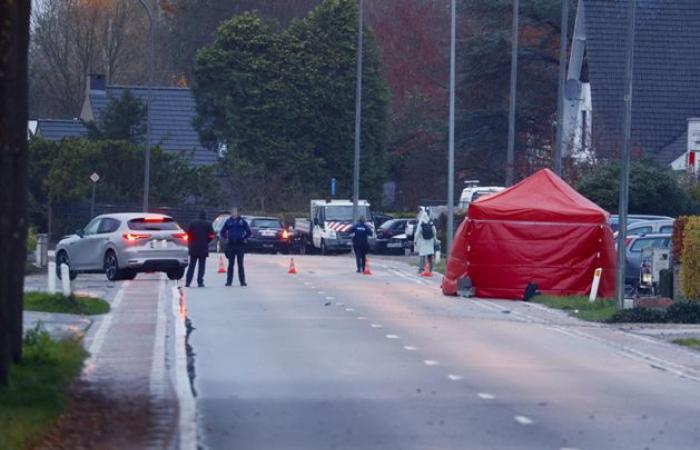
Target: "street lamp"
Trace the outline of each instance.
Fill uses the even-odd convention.
[[[519,44],[519,0],[513,0],[512,37],[511,68],[510,77],[510,95],[508,127],[508,140],[506,170],[506,186],[510,186],[513,184],[514,172],[514,158],[515,136],[516,103],[517,89],[517,72]]]
[[[146,0],[138,0],[146,11],[149,21],[149,64],[147,103],[147,121],[145,162],[144,177],[143,211],[147,212],[149,208],[150,178],[151,148],[151,120],[152,98],[152,90],[154,75],[154,24],[152,11],[150,6]]]
[[[364,0],[359,0],[358,36],[357,47],[357,70],[356,93],[355,135],[354,150],[353,194],[353,223],[358,221],[359,186],[360,166],[361,121],[362,93],[363,44],[363,20]]]
[[[636,28],[636,0],[627,0],[627,29],[625,63],[625,78],[623,132],[623,142],[619,202],[619,227],[617,249],[616,299],[619,309],[624,308],[625,282],[627,216],[629,191],[629,174],[632,108],[634,53],[634,44]]]
[[[455,169],[454,164],[455,142],[455,93],[456,33],[456,0],[451,0],[450,57],[450,66],[449,107],[449,122],[448,155],[448,183],[447,228],[446,232],[447,242],[446,253],[448,256],[452,246],[454,229],[454,175]]]
[[[562,0],[560,44],[559,63],[558,94],[556,138],[553,157],[554,161],[554,170],[557,175],[562,176],[562,159],[564,151],[564,129],[565,87],[567,53],[569,14],[569,4],[570,0]]]

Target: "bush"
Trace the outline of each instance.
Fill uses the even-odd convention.
[[[680,262],[683,252],[683,247],[684,231],[690,216],[680,216],[675,220],[673,228],[672,237],[672,260],[675,262]]]
[[[693,216],[688,219],[683,232],[681,260],[682,267],[681,270],[681,290],[685,298],[692,299],[700,299],[700,216]]]
[[[700,304],[693,302],[679,302],[674,304],[666,310],[665,318],[667,322],[674,323],[697,324],[700,323]]]
[[[663,323],[667,321],[663,312],[656,310],[644,308],[634,308],[632,309],[627,309],[619,310],[612,315],[606,322],[611,323]]]
[[[98,298],[74,296],[66,297],[62,294],[50,294],[43,292],[30,292],[24,294],[24,309],[30,311],[38,311],[56,313],[91,315],[107,314],[110,310],[110,305],[105,301]]]
[[[27,252],[31,254],[32,253],[36,250],[37,244],[37,233],[35,228],[34,227],[30,227],[28,231],[27,240]]]

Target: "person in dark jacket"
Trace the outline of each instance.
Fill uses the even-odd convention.
[[[228,262],[227,279],[226,286],[231,286],[233,278],[233,274],[235,262],[238,262],[238,277],[241,286],[247,286],[245,277],[244,260],[245,249],[247,240],[252,234],[249,226],[246,220],[239,216],[238,209],[234,208],[231,213],[231,217],[226,221],[220,233],[220,237],[227,241],[225,252]]]
[[[365,217],[362,216],[357,223],[350,228],[349,233],[353,234],[353,247],[356,258],[357,273],[364,272],[366,264],[366,256],[369,249],[369,243],[368,239],[373,233],[372,229],[366,222]]]
[[[204,287],[204,277],[206,265],[206,260],[209,254],[209,243],[214,239],[215,235],[211,222],[206,219],[206,211],[201,211],[198,219],[192,222],[187,229],[188,243],[190,261],[186,276],[186,287],[189,287],[192,281],[194,273],[195,265],[198,265],[197,283],[199,287]]]

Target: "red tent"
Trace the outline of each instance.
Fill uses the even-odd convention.
[[[590,292],[595,269],[603,268],[599,296],[610,297],[614,295],[615,283],[615,251],[612,231],[608,225],[608,213],[581,195],[550,170],[544,169],[512,187],[494,195],[477,200],[469,206],[468,217],[459,227],[448,261],[442,288],[444,295],[457,294],[457,280],[469,275],[478,297],[521,299],[528,283],[536,283],[541,293],[559,295],[584,295]]]

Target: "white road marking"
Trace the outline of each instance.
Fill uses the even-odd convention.
[[[345,311],[349,312],[353,312],[355,310],[352,308],[345,308]]]
[[[412,346],[404,346],[403,348],[408,351],[412,351],[416,350],[416,347]]]
[[[477,394],[477,396],[483,399],[487,399],[488,400],[493,399],[496,397],[493,395],[488,393],[482,392],[481,392]]]
[[[525,416],[519,415],[517,415],[513,417],[515,421],[522,425],[529,425],[534,423],[535,422],[531,419]]]
[[[371,327],[374,328],[382,328],[382,325],[380,324],[373,324],[375,323],[371,324]]]
[[[568,448],[562,448],[559,450],[578,450],[580,449],[574,448],[570,448],[566,447]]]
[[[424,364],[428,366],[434,366],[438,365],[438,362],[433,360],[424,360]]]
[[[318,291],[318,294],[321,295],[325,295],[325,291]]]
[[[399,336],[392,334],[387,334],[386,337],[388,339],[399,339]]]
[[[124,282],[110,305],[111,313],[107,314],[101,322],[96,332],[88,350],[91,355],[87,363],[89,364],[90,362],[98,357],[106,335],[110,327],[114,313],[118,309],[122,302],[125,289],[132,283],[129,281]]]
[[[362,316],[358,316],[357,319],[360,320],[366,320],[369,318]]]
[[[335,297],[329,296],[328,297],[327,295],[326,300],[335,300]]]
[[[340,307],[344,306],[344,303],[342,302],[338,302],[337,301],[336,306],[340,306]]]
[[[458,375],[450,374],[449,373],[448,378],[453,381],[458,381],[463,379],[463,377]]]

